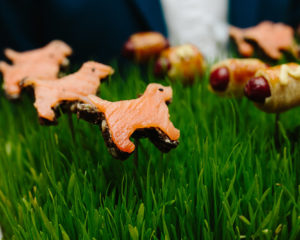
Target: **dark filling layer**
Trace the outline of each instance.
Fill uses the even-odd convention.
[[[53,108],[51,109],[54,111],[55,115],[55,117],[53,121],[51,121],[47,119],[40,117],[39,116],[39,121],[41,125],[46,125],[48,126],[53,125],[57,125],[57,118],[60,117],[61,113],[69,113],[69,114],[77,112],[76,108],[78,103],[78,101],[61,101],[60,103]]]

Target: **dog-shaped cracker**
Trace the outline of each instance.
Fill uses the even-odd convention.
[[[172,98],[172,87],[165,87],[159,84],[149,84],[143,95],[136,99],[113,102],[106,101],[96,96],[90,95],[82,101],[86,104],[78,104],[77,108],[79,117],[84,119],[93,123],[99,124],[107,146],[113,157],[121,159],[126,159],[135,150],[135,146],[130,140],[131,136],[136,138],[143,137],[149,137],[153,144],[163,152],[167,152],[178,145],[178,140],[181,132],[177,130],[169,119],[169,113],[167,104]]]
[[[268,21],[264,21],[259,24],[253,27],[242,29],[234,27],[230,27],[230,35],[235,41],[238,47],[240,54],[246,57],[252,56],[254,50],[252,46],[248,42],[252,43],[256,43],[259,48],[270,58],[274,60],[279,60],[282,56],[282,51],[289,52],[297,58],[298,52],[297,54],[298,49],[296,44],[294,40],[294,32],[293,28],[289,26],[282,23],[275,23]]]
[[[48,78],[53,79],[57,78],[61,65],[64,66],[68,64],[68,60],[66,57],[72,53],[72,49],[65,43],[58,40],[54,40],[45,46],[41,48],[20,53],[10,49],[5,49],[5,56],[12,61],[13,65],[11,65],[5,62],[0,62],[0,70],[3,74],[4,83],[3,87],[8,98],[13,99],[19,98],[21,91],[20,82],[24,79],[28,77],[34,77],[42,79]]]
[[[27,87],[31,86],[34,89],[35,101],[34,105],[37,110],[41,124],[55,124],[58,112],[56,110],[62,103],[67,110],[71,110],[72,106],[83,97],[92,94],[96,94],[100,85],[100,81],[113,73],[113,69],[111,67],[95,62],[90,61],[83,64],[81,68],[77,72],[58,79],[49,79],[27,78],[22,81],[22,87]]]

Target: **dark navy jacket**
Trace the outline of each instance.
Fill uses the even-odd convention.
[[[2,59],[3,48],[8,47],[21,51],[42,46],[54,39],[60,39],[65,41],[73,47],[74,51],[75,59],[82,61],[93,58],[100,61],[106,61],[115,56],[119,55],[122,45],[129,35],[137,31],[152,30],[159,31],[166,35],[167,31],[161,7],[159,0],[0,0],[0,59]],[[229,22],[234,25],[242,27],[246,27],[254,25],[264,20],[282,21],[291,25],[295,26],[300,23],[300,0],[253,0],[249,1],[233,0],[229,0]]]
[[[138,31],[155,30],[167,35],[167,31],[161,7],[159,0],[0,0],[0,58],[3,58],[3,48],[8,47],[21,51],[42,46],[54,39],[60,39],[71,45],[74,50],[74,56],[76,60],[83,61],[89,59],[93,59],[101,61],[106,61],[120,54],[120,50],[123,44],[130,34]]]
[[[240,0],[229,0],[229,22],[236,26],[243,27],[247,27],[255,25],[264,20],[270,20],[276,22],[283,22],[292,26],[295,27],[300,23],[300,0],[250,0],[246,1]]]

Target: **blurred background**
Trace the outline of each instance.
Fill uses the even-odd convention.
[[[44,45],[54,39],[61,39],[70,45],[74,50],[73,61],[81,62],[90,59],[106,62],[119,55],[123,44],[132,33],[151,30],[158,31],[169,37],[171,44],[192,43],[199,47],[207,58],[218,57],[225,53],[228,36],[228,24],[243,27],[253,26],[263,20],[281,21],[295,27],[300,23],[300,0],[253,0],[249,1],[229,0],[160,0],[112,0],[108,1],[98,0],[0,0],[0,58],[3,59],[3,49],[7,47],[20,51],[36,48]]]

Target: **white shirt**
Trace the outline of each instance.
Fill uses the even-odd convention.
[[[225,55],[226,45],[228,38],[228,29],[227,18],[228,0],[161,0],[169,33],[169,38],[171,45],[176,45],[186,43],[191,43],[197,46],[202,53],[209,59],[219,58]]]

